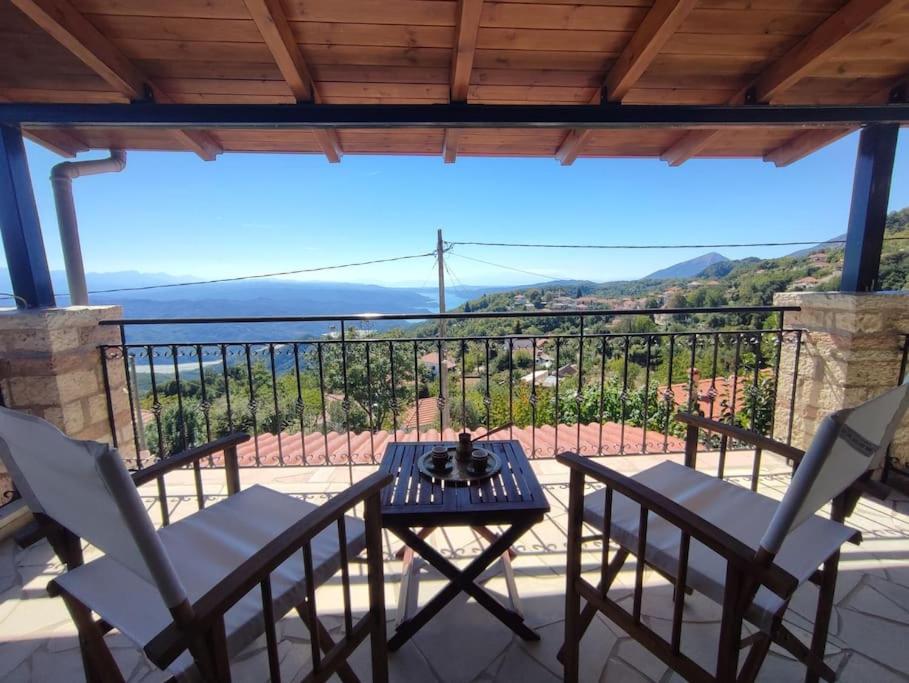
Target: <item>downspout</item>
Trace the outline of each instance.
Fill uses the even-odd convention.
[[[109,158],[72,162],[62,162],[53,167],[51,175],[70,299],[70,305],[88,306],[88,295],[83,261],[78,231],[78,225],[72,187],[72,179],[82,176],[121,171],[126,167],[126,151],[112,148]]]

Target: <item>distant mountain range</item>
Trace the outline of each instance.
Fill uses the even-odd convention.
[[[431,288],[385,287],[377,285],[333,282],[301,282],[290,280],[264,279],[179,287],[167,287],[175,283],[197,281],[196,277],[126,271],[110,273],[87,273],[87,279],[92,304],[118,304],[123,306],[125,318],[185,318],[324,315],[372,312],[413,313],[417,316],[438,311],[437,292]],[[335,325],[327,323],[219,324],[190,326],[162,325],[128,328],[128,342],[151,343],[163,341],[187,342],[275,340],[311,337],[326,333]],[[446,288],[448,308],[452,308],[471,298],[511,288],[498,286],[455,286]],[[68,304],[66,279],[64,271],[52,271],[52,280],[60,305]],[[8,271],[0,268],[0,292],[11,292]],[[381,329],[401,323],[371,323],[372,329]]]
[[[438,301],[435,287],[387,287],[376,285],[335,282],[308,282],[273,279],[250,280],[180,287],[167,287],[176,283],[196,281],[196,277],[132,271],[89,273],[87,277],[92,304],[122,304],[125,318],[238,317],[349,314],[368,312],[414,313],[416,317],[437,311]],[[318,336],[331,330],[334,324],[326,323],[306,323],[179,325],[128,327],[128,341],[136,343],[238,341],[295,339]],[[559,280],[531,285],[509,286],[463,285],[446,287],[447,307],[451,310],[466,301],[488,294],[541,287],[587,292],[601,285],[587,280]],[[736,263],[716,252],[710,252],[651,273],[640,281],[692,278],[706,271],[720,275],[717,269],[728,270]],[[66,305],[66,280],[64,271],[52,271],[52,280],[60,305]],[[0,268],[0,292],[12,291],[8,271]],[[792,256],[801,256],[827,247],[822,243],[796,253]],[[401,323],[371,323],[373,329],[384,329]]]
[[[710,252],[700,256],[684,261],[654,272],[641,279],[648,280],[674,279],[694,277],[698,275],[710,266],[715,264],[729,261],[730,259],[716,252]]]
[[[839,243],[846,239],[847,235],[845,233],[835,237],[814,246],[792,252],[788,256],[796,258],[801,258],[809,255],[813,253],[834,247],[838,247],[843,246]]]

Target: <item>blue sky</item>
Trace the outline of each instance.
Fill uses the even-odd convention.
[[[788,168],[780,169],[757,160],[691,161],[676,169],[656,160],[580,160],[567,168],[550,159],[459,159],[455,165],[444,165],[439,157],[347,157],[334,166],[318,156],[228,154],[206,163],[189,153],[130,153],[125,173],[76,179],[75,187],[86,270],[93,272],[132,270],[211,278],[296,269],[423,252],[434,249],[436,229],[442,227],[447,240],[592,242],[605,243],[708,243],[827,239],[846,230],[857,135],[853,135]],[[621,252],[479,248],[462,246],[447,259],[455,284],[525,283],[542,279],[464,259],[471,256],[547,276],[608,280],[633,278],[702,253],[705,249]],[[433,284],[433,264],[430,258],[314,274],[309,279],[413,285]],[[29,161],[51,268],[63,268],[48,173],[59,157],[28,142]],[[902,132],[891,193],[891,209],[909,205],[909,135]],[[783,255],[793,248],[720,249],[728,257]]]

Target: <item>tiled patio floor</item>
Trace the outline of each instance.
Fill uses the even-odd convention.
[[[464,683],[471,681],[519,681],[526,683],[557,681],[562,671],[554,656],[562,641],[567,482],[566,471],[554,461],[537,461],[534,466],[552,502],[552,513],[516,546],[515,571],[527,622],[541,634],[540,642],[524,643],[472,601],[459,597],[389,660],[392,681]],[[863,501],[850,521],[866,538],[860,547],[846,547],[841,566],[827,659],[842,681],[906,681],[909,668],[909,499],[897,498],[885,502]],[[44,586],[61,570],[45,542],[21,551],[10,542],[0,544],[0,681],[79,681],[83,676],[75,632],[60,601],[48,597]],[[582,642],[582,681],[675,681],[665,666],[606,620],[598,617]],[[346,468],[242,470],[242,484],[262,483],[317,502],[348,485]],[[697,596],[687,599],[683,649],[706,666],[715,656],[719,609]],[[309,671],[308,633],[296,617],[288,617],[279,624],[281,666],[284,681],[298,680]],[[115,633],[108,636],[117,660],[129,680],[144,683],[165,680],[125,638]],[[648,574],[643,611],[646,621],[657,630],[668,626],[671,615],[671,589],[662,579]],[[477,553],[481,543],[470,531],[449,529],[435,533],[430,542],[460,561]],[[248,648],[233,664],[234,681],[263,681],[268,678],[263,641]],[[759,678],[769,681],[803,680],[804,668],[774,646]],[[804,636],[811,623],[816,590],[809,586],[796,593],[788,620],[794,632]],[[318,591],[317,602],[329,628],[340,633],[339,607],[340,586],[331,583]],[[190,477],[180,475],[167,488],[178,514],[190,513],[196,506]],[[766,462],[760,491],[778,497],[788,482],[784,463]],[[385,567],[389,630],[393,628],[401,566],[390,558]],[[608,465],[631,474],[665,457],[610,458]],[[420,600],[426,601],[443,583],[438,573],[423,570]],[[365,575],[357,566],[352,567],[355,605],[365,606]],[[363,645],[354,656],[354,669],[369,681],[369,645]],[[220,472],[205,472],[205,492],[214,497],[223,493]],[[597,571],[598,550],[594,546],[585,557],[585,571]],[[616,589],[631,594],[632,576],[629,564]],[[506,585],[500,576],[492,576],[485,585],[502,596]],[[728,471],[735,477],[750,471],[750,462],[740,459]],[[394,539],[386,537],[386,551],[392,559]],[[363,476],[371,470],[357,467],[355,477]],[[704,467],[709,469],[711,457],[700,456]],[[154,507],[152,490],[148,492],[149,506]]]

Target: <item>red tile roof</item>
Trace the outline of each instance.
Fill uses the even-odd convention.
[[[380,460],[387,445],[393,441],[406,442],[417,441],[418,432],[414,430],[399,430],[395,432],[381,430],[372,434],[367,431],[358,433],[330,432],[324,435],[319,432],[307,433],[302,439],[300,433],[262,434],[237,448],[241,465],[256,465],[256,447],[258,446],[259,465],[273,465],[282,462],[287,465],[302,465],[304,448],[306,455],[306,464],[347,464],[348,444],[355,463],[368,463]],[[556,440],[556,428],[551,426],[512,428],[511,433],[506,429],[491,436],[490,440],[506,440],[512,438],[520,441],[526,453],[538,457],[553,457],[555,453],[567,450],[589,455],[616,455],[622,452],[623,427],[616,423],[603,423],[601,437],[599,424],[581,425],[579,446],[577,425],[559,425]],[[641,453],[644,433],[641,428],[625,425],[624,430],[625,453]],[[664,452],[664,435],[648,430],[645,451],[653,453]],[[684,450],[684,440],[669,435],[665,442],[667,452],[679,452]],[[419,433],[419,440],[429,442],[441,440],[438,430],[430,429]],[[457,430],[447,429],[442,436],[444,441],[457,441]],[[485,428],[473,431],[475,436],[485,434]]]
[[[417,400],[417,405],[410,407],[404,414],[403,425],[403,429],[413,429],[418,426],[417,417],[418,411],[417,406],[419,407],[419,427],[426,427],[438,424],[439,412],[438,402],[436,398],[430,397]]]
[[[753,374],[740,374],[737,379],[733,376],[700,379],[695,374],[694,390],[697,394],[697,407],[702,414],[716,418],[721,417],[724,412],[731,411],[733,407],[733,386],[735,397],[734,407],[737,413],[746,406],[747,398],[747,387],[753,384]],[[674,404],[680,409],[687,410],[689,403],[689,382],[684,382],[671,385]],[[759,371],[761,377],[765,378],[772,375],[772,370],[766,368]],[[665,385],[658,389],[659,395],[663,396],[666,390]]]

